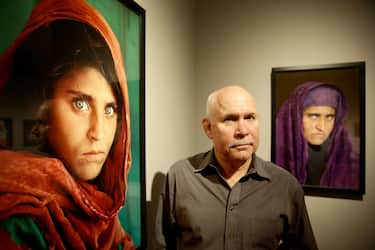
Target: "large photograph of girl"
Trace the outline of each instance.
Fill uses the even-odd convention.
[[[5,249],[129,249],[140,247],[142,239],[142,176],[140,134],[141,79],[139,17],[120,1],[51,0],[31,1],[9,1],[1,3],[0,80],[0,117],[9,117],[13,124],[12,142],[0,147],[0,242]],[[24,121],[34,121],[26,127],[34,143],[27,142],[24,127]]]

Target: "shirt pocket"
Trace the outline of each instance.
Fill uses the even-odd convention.
[[[244,243],[243,249],[276,249],[280,245],[284,229],[284,225],[285,221],[282,217],[260,217],[252,216],[247,222],[247,230],[243,231],[245,235],[243,235],[244,239],[243,241]]]

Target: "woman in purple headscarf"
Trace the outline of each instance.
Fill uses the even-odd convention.
[[[347,114],[347,106],[345,98],[341,91],[336,87],[329,84],[317,82],[307,82],[298,86],[280,108],[276,118],[276,139],[275,162],[292,173],[302,184],[311,185],[317,185],[336,188],[359,189],[359,155],[354,148],[348,131],[344,126],[344,121]]]

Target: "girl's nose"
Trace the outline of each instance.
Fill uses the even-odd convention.
[[[90,140],[98,141],[99,140],[103,138],[104,132],[104,123],[103,121],[104,117],[100,116],[97,112],[93,112],[91,115],[89,123],[88,136]]]

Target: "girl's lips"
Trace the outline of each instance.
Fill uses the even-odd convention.
[[[82,154],[85,155],[93,155],[102,154],[105,152],[101,151],[89,151]]]
[[[104,152],[98,151],[89,151],[91,152],[87,152],[82,154],[84,159],[89,162],[98,162],[102,161],[105,157],[105,156]]]

